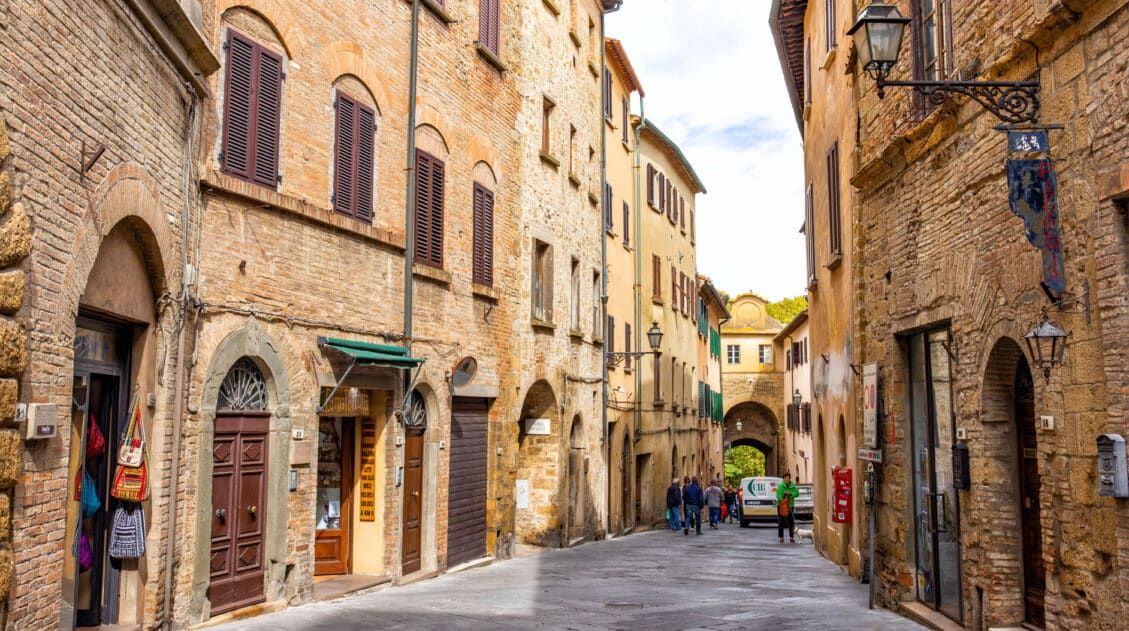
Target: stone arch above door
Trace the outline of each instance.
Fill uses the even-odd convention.
[[[765,456],[765,475],[776,475],[778,471],[778,459],[781,451],[779,443],[781,436],[778,419],[771,409],[759,402],[747,401],[734,405],[724,416],[724,443],[728,446],[750,445],[761,451]],[[742,429],[736,429],[739,421]]]

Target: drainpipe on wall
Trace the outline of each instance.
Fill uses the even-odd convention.
[[[196,120],[199,97],[191,84],[185,84],[190,100],[188,110],[188,125],[185,154],[184,220],[182,224],[182,279],[176,361],[173,412],[172,442],[169,485],[169,506],[167,514],[167,533],[164,560],[165,575],[163,601],[162,628],[171,630],[173,622],[172,608],[173,567],[175,558],[176,526],[181,429],[184,409],[184,361],[189,305],[195,301],[189,295],[190,278],[188,273],[189,261],[189,232],[191,228],[193,139],[196,133]],[[202,221],[202,216],[197,218],[197,222]]]
[[[645,97],[640,93],[640,124],[634,131],[635,146],[634,165],[635,177],[634,188],[636,241],[635,262],[634,306],[636,327],[634,332],[635,336],[635,348],[639,350],[643,348],[642,344],[644,323],[642,319],[642,267],[643,243],[642,219],[644,205],[642,201],[642,187],[641,134],[648,124],[645,115]],[[641,402],[643,374],[640,357],[640,365],[635,368],[635,402],[633,414],[633,433],[638,436],[642,429],[642,417]],[[653,356],[653,361],[659,361],[659,356]]]
[[[415,136],[419,33],[418,24],[420,0],[412,0],[409,84],[409,103],[407,135],[406,180],[406,203],[405,210],[406,218],[404,280],[403,343],[411,357],[414,288],[413,267],[415,251],[414,243],[415,163]],[[404,393],[405,405],[410,394],[407,389],[411,386],[411,371],[407,369],[404,373]]]
[[[598,326],[606,327],[607,321],[608,284],[607,249],[604,218],[612,209],[605,207],[608,202],[606,192],[606,113],[610,105],[604,82],[606,78],[606,59],[605,34],[606,12],[601,12],[600,25],[601,110],[599,116],[601,155],[601,200],[602,213],[597,222],[600,246],[601,266],[601,321]],[[601,415],[605,453],[605,537],[610,536],[611,530],[610,510],[611,502],[611,488],[612,442],[610,438],[608,411],[608,356],[607,339],[601,351]],[[609,338],[606,330],[604,338]]]

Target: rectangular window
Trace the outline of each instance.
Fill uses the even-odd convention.
[[[815,244],[814,237],[815,233],[813,203],[813,185],[810,181],[807,187],[805,201],[805,221],[804,226],[807,261],[808,287],[815,286],[816,278],[816,257],[814,248]]]
[[[615,352],[615,317],[608,315],[606,325],[606,334],[605,341],[607,349],[607,352],[611,353]]]
[[[445,163],[433,156],[421,150],[416,150],[416,173],[415,224],[414,228],[415,242],[414,261],[439,268],[443,268],[443,232]]]
[[[282,57],[234,30],[228,30],[223,128],[223,139],[220,160],[224,172],[243,180],[275,189],[279,183],[278,161],[283,70]]]
[[[625,365],[629,371],[632,367],[632,357],[630,354],[632,351],[632,328],[629,323],[625,323],[624,328],[624,348],[627,353],[630,353],[626,356]]]
[[[680,194],[678,200],[679,210],[678,214],[679,216],[679,222],[681,231],[684,235],[686,232],[686,221],[685,200]]]
[[[605,182],[604,189],[604,209],[605,227],[607,231],[612,231],[614,228],[613,215],[613,204],[614,198],[613,193],[613,189],[610,183]]]
[[[580,279],[580,260],[574,257],[571,262],[570,279],[571,294],[570,299],[570,332],[576,332],[580,331],[581,321],[580,295],[581,290]]]
[[[793,366],[792,359],[792,352],[789,348],[786,352],[786,370],[792,370]]]
[[[832,256],[838,256],[842,254],[842,244],[840,210],[840,190],[838,145],[836,140],[827,154],[828,199],[829,219],[830,250]]]
[[[551,156],[551,125],[552,113],[555,108],[555,103],[547,97],[543,97],[542,133],[541,146],[541,154],[544,156]]]
[[[912,19],[914,67],[914,78],[921,80],[943,80],[951,77],[953,66],[953,55],[951,25],[951,7],[950,0],[915,0],[912,4]],[[918,93],[915,98],[919,116],[935,108]]]
[[[628,202],[625,200],[622,205],[623,219],[623,245],[626,247],[630,247],[630,210]]]
[[[676,220],[676,216],[677,210],[673,196],[674,189],[672,181],[668,178],[666,182],[665,194],[667,219],[674,223]]]
[[[613,106],[612,101],[613,97],[612,88],[612,83],[610,70],[606,69],[604,71],[604,90],[603,94],[605,119],[609,122],[613,122]]]
[[[693,208],[689,212],[689,222],[690,238],[691,244],[696,244],[695,214]]]
[[[654,166],[650,162],[647,166],[647,183],[646,187],[647,201],[648,205],[652,208],[656,208],[655,193],[655,178],[656,172]]]
[[[825,27],[826,51],[829,52],[836,46],[837,34],[835,8],[835,4],[836,0],[825,0]]]
[[[622,141],[626,148],[629,144],[629,131],[630,127],[629,122],[629,101],[627,97],[622,98]]]
[[[553,304],[552,287],[552,246],[534,239],[533,246],[532,275],[532,317],[543,322],[552,322],[552,308]]]
[[[735,365],[741,362],[740,345],[727,345],[727,363],[731,365]]]
[[[335,101],[335,140],[333,204],[335,211],[354,217],[366,223],[371,223],[373,218],[374,148],[376,127],[375,110],[342,92],[338,92]]]
[[[769,365],[773,363],[772,345],[759,345],[759,360],[762,365]]]
[[[657,255],[652,255],[652,297],[654,301],[662,301],[662,295],[661,288],[662,286],[661,279],[662,273],[661,258]]]
[[[492,288],[493,274],[493,231],[494,193],[476,182],[473,187],[473,217],[472,278],[475,283]]]
[[[658,207],[661,212],[667,212],[666,199],[666,183],[664,174],[659,171],[657,184],[658,188]]]
[[[500,56],[500,0],[479,0],[479,30],[478,43],[496,56]]]

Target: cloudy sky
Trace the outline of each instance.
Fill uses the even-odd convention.
[[[622,10],[607,17],[607,35],[622,41],[646,91],[646,115],[684,150],[709,193],[698,198],[698,270],[712,278],[719,289],[733,294],[749,289],[771,300],[804,294],[805,269],[803,237],[798,232],[803,220],[802,146],[768,25],[769,0],[625,0]]]

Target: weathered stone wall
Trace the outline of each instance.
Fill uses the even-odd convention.
[[[912,597],[914,528],[905,355],[896,335],[925,326],[948,324],[953,333],[955,425],[968,431],[973,488],[959,494],[965,626],[1019,623],[1024,617],[1015,478],[1013,419],[1006,416],[1007,397],[992,390],[1016,364],[989,359],[1001,339],[1017,342],[1038,320],[1047,301],[1038,285],[1041,278],[1040,256],[1025,240],[1021,221],[1010,212],[1002,163],[1006,156],[1004,137],[993,129],[996,119],[968,101],[951,99],[919,123],[913,117],[909,90],[893,91],[881,102],[870,88],[861,90],[862,156],[853,183],[860,188],[859,217],[860,349],[864,362],[880,361],[885,419],[894,425],[882,432],[887,455],[881,484],[878,548],[881,598],[888,606]],[[1126,433],[1123,416],[1125,311],[1125,223],[1113,200],[1127,192],[1120,179],[1127,139],[1124,100],[1109,96],[1124,92],[1126,56],[1110,43],[1124,40],[1129,26],[1129,3],[1091,1],[1072,3],[970,3],[953,7],[955,67],[978,69],[984,78],[1039,78],[1044,122],[1066,125],[1050,134],[1059,186],[1059,213],[1068,291],[1080,296],[1088,284],[1093,315],[1051,309],[1050,317],[1071,333],[1065,366],[1053,369],[1047,382],[1035,371],[1035,414],[1055,416],[1055,430],[1038,432],[1042,545],[1047,571],[1046,624],[1059,628],[1114,628],[1121,625],[1127,544],[1122,533],[1129,514],[1123,501],[1096,497],[1095,437],[1107,431]]]

